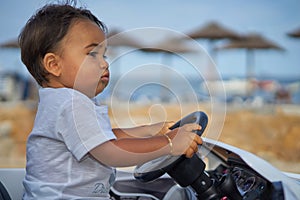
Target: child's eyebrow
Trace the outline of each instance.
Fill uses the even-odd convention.
[[[93,47],[101,48],[103,46],[101,44],[93,43],[90,44],[85,47],[85,49]]]
[[[104,52],[104,54],[107,50],[107,48],[105,44],[104,46],[101,42],[101,44],[93,43],[88,45],[84,48],[87,49],[92,47],[96,50],[98,50],[104,47],[105,47]]]

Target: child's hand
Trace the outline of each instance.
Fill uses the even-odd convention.
[[[197,124],[186,124],[183,126],[175,129],[166,134],[171,140],[172,141],[172,145],[171,154],[175,156],[180,155],[186,155],[186,157],[191,158],[195,152],[196,153],[198,150],[198,145],[202,144],[202,140],[200,136],[199,137],[196,133],[192,132],[196,130],[201,130],[201,126]]]
[[[152,132],[152,136],[157,135],[161,135],[165,134],[171,130],[169,129],[173,124],[174,126],[174,122],[158,122],[160,123],[156,123],[148,126],[150,127],[147,127],[151,129],[148,129]]]

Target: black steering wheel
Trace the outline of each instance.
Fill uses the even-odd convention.
[[[232,177],[230,176],[223,177],[219,180],[215,179],[205,172],[205,164],[200,157],[196,153],[190,158],[186,158],[184,155],[180,156],[164,156],[148,162],[142,165],[135,168],[134,177],[142,182],[146,182],[151,181],[162,176],[165,172],[171,177],[182,187],[191,186],[196,193],[198,199],[211,200],[218,200],[225,196],[229,197],[231,199],[242,200],[243,198],[239,192],[236,186]],[[196,123],[203,127],[201,130],[196,132],[200,137],[205,129],[208,123],[208,119],[207,115],[203,112],[195,112],[188,115],[173,125],[170,129],[176,128],[188,123]]]
[[[203,161],[195,154],[192,158],[188,159],[184,155],[180,156],[164,156],[153,160],[136,167],[134,171],[134,177],[142,182],[148,182],[157,179],[165,173],[167,173],[178,182],[181,182],[180,186],[186,186],[190,184],[190,182],[187,177],[186,173],[179,173],[176,171],[188,171],[189,174],[191,174],[191,178],[195,176],[194,170],[197,175],[201,170],[201,174],[204,171],[205,165]],[[204,112],[200,111],[196,111],[186,116],[176,123],[170,128],[171,130],[182,126],[189,123],[195,123],[199,124],[202,128],[202,129],[195,132],[200,136],[202,135],[207,125],[208,121],[208,117]],[[174,170],[174,166],[177,170],[173,172],[171,171]],[[174,172],[176,177],[172,176]],[[179,169],[181,165],[181,169]],[[182,178],[180,174],[182,174]]]

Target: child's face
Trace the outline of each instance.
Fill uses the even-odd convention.
[[[105,36],[103,32],[96,24],[91,21],[87,20],[79,20],[73,24],[65,37],[62,41],[61,46],[62,52],[60,60],[62,68],[61,74],[59,79],[61,83],[65,87],[73,88],[80,91],[90,97],[93,97],[102,92],[107,85],[109,81],[109,75],[108,64],[105,59],[106,44],[105,40]]]

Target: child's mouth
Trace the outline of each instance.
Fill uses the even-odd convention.
[[[109,72],[104,72],[106,73],[103,73],[100,79],[103,80],[109,80]]]

